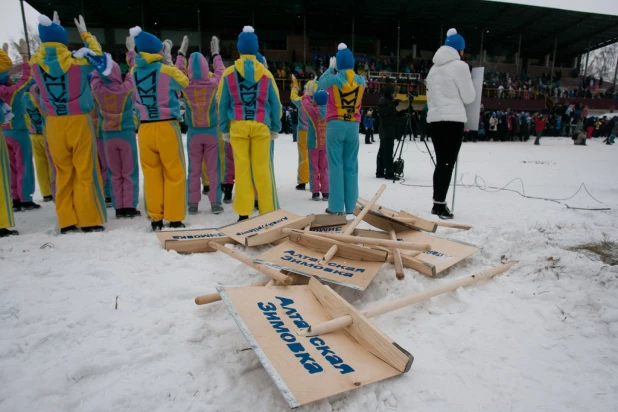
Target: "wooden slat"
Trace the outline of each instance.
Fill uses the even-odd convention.
[[[371,208],[371,213],[366,216],[375,215],[381,216],[386,220],[390,221],[391,224],[396,224],[395,229],[398,233],[401,230],[406,230],[410,228],[418,230],[428,231],[434,233],[437,229],[437,224],[435,223],[408,213],[403,214],[403,213],[394,211],[379,205],[373,205]],[[357,203],[362,207],[357,207],[359,212],[369,203],[362,199],[358,199]],[[394,217],[398,217],[411,218],[415,219],[415,222],[405,222],[399,221]],[[387,230],[380,226],[376,226],[383,230]],[[366,217],[364,220],[369,223]],[[357,211],[355,210],[354,214],[356,215]]]
[[[296,229],[301,229],[312,222],[315,218],[315,215],[309,215],[298,219],[283,223],[271,229],[266,230],[260,233],[246,237],[246,246],[254,246],[268,244],[287,236],[282,233],[281,229],[285,228]]]
[[[339,241],[301,232],[294,231],[289,234],[289,239],[293,242],[310,248],[319,252],[327,252],[333,245],[337,245],[338,249],[335,255],[346,259],[362,261],[385,262],[388,254],[385,251],[351,244],[344,243]]]

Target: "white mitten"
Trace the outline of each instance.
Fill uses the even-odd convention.
[[[222,133],[222,137],[223,141],[228,142],[230,142],[230,133],[224,133],[226,132]]]
[[[331,56],[330,61],[329,67],[332,69],[336,69],[336,57],[332,57]]]
[[[13,46],[24,59],[25,60],[27,60],[28,52],[28,46],[25,39],[21,38],[18,43],[14,42],[13,41]]]
[[[58,11],[54,11],[53,16],[53,22],[59,25],[61,24],[58,13],[56,12]]]
[[[270,134],[271,140],[273,140],[273,141],[277,139],[279,135],[277,134],[279,133],[271,131]]]
[[[210,47],[212,55],[214,56],[219,54],[220,50],[219,40],[217,36],[212,36]]]
[[[163,62],[168,65],[173,65],[172,57],[171,54],[171,50],[173,46],[173,42],[171,40],[167,39],[163,41]]]
[[[179,49],[179,54],[186,57],[186,53],[188,49],[189,41],[188,36],[185,35],[183,38],[181,45]]]
[[[79,19],[74,19],[74,22],[78,31],[81,33],[87,32],[88,31],[84,20],[82,16],[80,15],[79,14]]]
[[[135,42],[134,37],[130,36],[127,36],[125,42],[125,43],[127,50],[128,51],[130,52],[135,50]]]

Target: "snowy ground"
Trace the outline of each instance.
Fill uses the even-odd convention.
[[[592,141],[588,147],[573,146],[570,139],[545,139],[538,148],[529,143],[467,143],[463,146],[459,171],[465,184],[471,184],[478,173],[491,186],[501,187],[516,177],[522,178],[528,195],[561,198],[570,197],[583,181],[602,206],[583,193],[565,202],[574,207],[611,207],[611,211],[572,210],[553,202],[526,199],[510,192],[488,193],[475,188],[457,188],[456,221],[475,225],[469,232],[440,229],[440,234],[483,246],[484,250],[453,268],[444,279],[429,279],[407,268],[404,282],[396,281],[392,265],[386,264],[364,294],[336,289],[359,309],[399,297],[500,263],[501,257],[519,260],[518,266],[494,279],[375,319],[375,323],[416,358],[408,374],[307,406],[305,411],[618,411],[618,266],[608,266],[591,255],[565,250],[571,246],[605,238],[618,240],[617,149]],[[220,253],[185,256],[163,250],[145,218],[122,222],[111,217],[105,233],[59,236],[52,204],[44,204],[41,211],[16,214],[20,236],[0,240],[0,411],[285,411],[287,405],[241,334],[222,303],[200,308],[193,303],[194,296],[214,291],[214,285],[250,284],[262,278],[243,265]],[[296,149],[289,136],[282,136],[276,143],[276,174],[282,208],[301,214],[323,212],[326,203],[309,201],[310,193],[295,191]],[[379,203],[429,218],[432,189],[390,184]],[[432,168],[423,144],[410,143],[404,149],[406,184],[430,185]],[[360,145],[361,197],[370,198],[384,181],[374,179],[377,145]],[[203,199],[200,214],[186,219],[192,227],[215,227],[234,222],[237,217],[228,205],[224,214],[214,217]]]

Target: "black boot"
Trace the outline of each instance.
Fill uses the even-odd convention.
[[[18,235],[20,233],[16,230],[12,230],[4,228],[2,229],[0,229],[0,238],[14,235]]]
[[[229,204],[232,202],[232,198],[233,184],[222,184],[222,190],[224,194],[223,202],[227,204]]]
[[[27,211],[30,210],[40,209],[41,207],[40,205],[31,201],[29,202],[21,202],[21,207],[22,209]]]
[[[306,188],[306,184],[304,183],[300,183],[302,184],[299,184],[295,187],[297,191],[298,190],[304,191]]]
[[[255,200],[254,203],[254,208],[255,210],[259,210],[259,204],[258,200]]]
[[[18,199],[13,199],[12,206],[14,212],[18,212],[22,211],[21,201]]]
[[[161,220],[157,221],[152,221],[151,223],[151,227],[153,231],[161,231],[163,227],[163,221]]]
[[[203,187],[202,194],[206,195],[207,194],[209,193],[209,185],[204,185]]]
[[[454,218],[454,216],[447,206],[446,203],[434,203],[431,213],[438,216],[441,219],[445,220],[449,220]]]
[[[113,203],[111,197],[106,197],[105,200],[105,204],[106,208],[109,208],[113,206]]]
[[[81,229],[83,233],[87,233],[100,232],[104,231],[106,229],[104,227],[100,225],[98,225],[94,226],[82,227]]]
[[[329,199],[329,193],[322,193],[323,199],[323,201],[328,201]]]
[[[321,200],[320,199],[320,194],[318,193],[313,193],[312,196],[312,200],[317,201]]]
[[[125,213],[125,217],[128,218],[132,218],[141,216],[141,212],[138,210],[134,208],[126,208],[124,209]]]
[[[178,229],[179,228],[185,228],[185,226],[182,221],[178,221],[174,222],[170,222],[170,228]]]
[[[244,215],[239,215],[238,223],[239,222],[249,219],[248,218],[248,216]]]
[[[118,208],[120,209],[116,209],[116,213],[115,214],[117,219],[124,218],[126,217],[126,210],[128,209],[122,208]]]
[[[60,229],[60,233],[63,234],[73,233],[78,232],[80,231],[78,227],[74,225],[72,225]]]
[[[53,198],[50,194],[49,196],[44,196],[43,199],[44,202],[49,202],[53,200]]]

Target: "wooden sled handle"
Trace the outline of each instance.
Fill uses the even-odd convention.
[[[218,292],[208,294],[199,296],[195,298],[195,301],[196,305],[203,305],[216,302],[221,300],[221,298]],[[270,282],[259,282],[261,283],[256,283],[248,286],[265,286]]]
[[[386,188],[386,184],[383,184],[366,206],[351,223],[346,229],[343,234],[346,235],[351,235],[355,229],[358,224],[362,221],[365,216],[370,210],[371,208],[377,201]],[[337,252],[338,247],[337,245],[333,245],[321,260],[321,264],[329,262]]]
[[[472,226],[468,225],[449,222],[436,221],[432,223],[434,223],[441,227],[455,228],[457,229],[468,230],[472,229]]]

